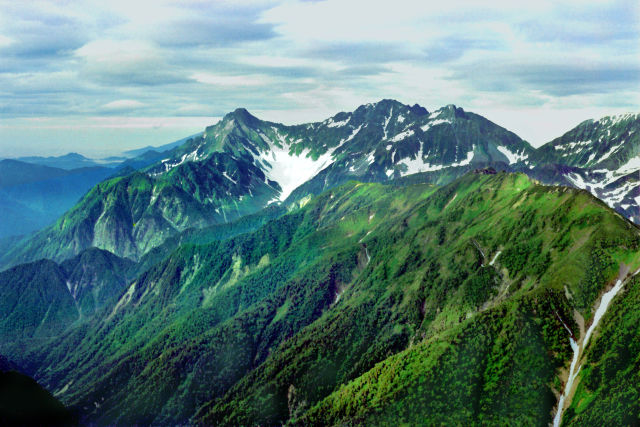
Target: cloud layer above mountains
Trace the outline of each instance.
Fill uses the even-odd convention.
[[[165,129],[205,124],[241,105],[266,118],[288,123],[315,120],[382,98],[394,98],[407,103],[417,102],[431,109],[451,102],[482,114],[536,142],[543,142],[549,133],[567,129],[587,115],[640,109],[640,4],[636,1],[598,1],[478,2],[457,0],[427,2],[396,0],[392,2],[338,0],[316,1],[113,1],[106,2],[0,1],[0,112],[5,123],[0,123],[0,156],[11,151],[10,140],[29,127],[48,125],[57,118],[71,127],[91,126],[95,118],[121,117],[159,119]],[[541,130],[540,119],[557,118]]]

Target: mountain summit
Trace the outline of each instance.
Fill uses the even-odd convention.
[[[45,257],[61,261],[92,245],[135,260],[173,234],[189,228],[227,222],[258,210],[274,202],[291,203],[310,194],[315,194],[353,179],[364,181],[384,181],[419,172],[427,173],[426,181],[446,182],[478,165],[492,164],[503,168],[512,163],[529,157],[533,151],[530,145],[512,133],[477,115],[451,105],[430,113],[418,104],[411,106],[385,99],[379,102],[360,106],[352,112],[341,112],[323,121],[292,126],[260,120],[245,109],[239,108],[172,150],[160,161],[130,175],[107,180],[94,187],[78,204],[54,224],[18,246],[3,258],[3,264],[9,265]]]

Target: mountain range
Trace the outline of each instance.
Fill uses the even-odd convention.
[[[505,424],[622,425],[640,422],[640,281],[640,247],[638,175],[640,165],[639,115],[624,115],[588,121],[537,149],[511,132],[478,115],[452,105],[433,111],[384,99],[318,122],[290,126],[258,119],[242,108],[232,111],[215,124],[163,152],[148,151],[97,184],[52,225],[22,239],[6,241],[0,263],[0,352],[65,404],[84,425],[274,425]]]
[[[430,113],[419,105],[409,106],[393,100],[383,100],[377,103],[364,105],[350,113],[340,113],[322,122],[291,126],[260,120],[242,108],[228,114],[219,122],[164,153],[147,152],[151,157],[134,168],[121,169],[119,176],[99,184],[54,224],[22,242],[2,257],[0,265],[8,266],[45,257],[59,262],[93,245],[136,260],[169,237],[186,229],[223,223],[258,211],[271,203],[291,204],[353,179],[365,182],[383,182],[411,175],[414,181],[444,184],[474,168],[485,167],[525,173],[547,184],[567,185],[588,190],[634,222],[640,220],[638,182],[640,140],[635,130],[640,124],[639,115],[629,115],[585,122],[562,136],[536,149],[513,133],[480,116],[450,105]]]

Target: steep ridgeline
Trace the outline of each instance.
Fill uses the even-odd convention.
[[[134,265],[131,261],[119,258],[108,252],[94,248],[82,252],[77,256],[60,264],[45,259],[17,266],[0,273],[0,351],[8,355],[12,351],[22,351],[25,345],[30,345],[49,338],[61,335],[68,327],[90,317],[97,311],[117,298],[126,285],[128,272]]]
[[[636,223],[640,223],[640,114],[626,114],[624,115],[605,117],[598,120],[589,120],[582,123],[562,136],[544,145],[537,150],[529,165],[519,165],[520,169],[544,182],[568,185],[587,190]]]
[[[181,246],[161,262],[139,276],[103,314],[61,338],[23,356],[35,378],[81,414],[82,422],[109,425],[170,425],[183,424],[228,425],[481,424],[549,425],[572,355],[565,324],[578,335],[580,318],[590,322],[598,297],[614,281],[623,262],[634,271],[640,266],[640,231],[586,191],[538,185],[523,174],[469,173],[442,188],[425,184],[402,186],[351,182],[325,192],[254,231],[210,244]],[[586,353],[603,341],[595,330]],[[629,399],[637,395],[639,382],[629,381]],[[600,405],[597,413],[606,415],[618,407]],[[616,353],[610,354],[607,369],[616,370]],[[597,401],[602,392],[589,387],[591,401]],[[571,407],[565,414],[567,421],[576,416]],[[600,327],[611,324],[605,315]]]
[[[479,165],[491,165],[504,169],[507,165],[530,156],[533,148],[514,134],[479,116],[451,105],[431,113],[417,105],[411,107],[392,100],[385,100],[365,105],[350,113],[340,113],[322,122],[290,126],[260,120],[241,108],[227,115],[219,122],[170,151],[164,159],[137,173],[103,182],[87,194],[82,201],[55,224],[7,253],[0,262],[6,266],[43,257],[61,261],[90,246],[100,247],[118,255],[136,259],[171,236],[188,228],[197,228],[226,222],[257,211],[272,202],[288,200],[286,205],[353,179],[364,181],[384,181],[418,172],[430,174],[422,180],[437,183],[447,182]]]
[[[6,266],[43,257],[59,261],[69,258],[89,247],[99,247],[121,256],[136,259],[150,249],[160,244],[168,237],[188,228],[205,226],[228,221],[256,211],[277,195],[277,190],[269,185],[260,169],[224,153],[215,153],[201,162],[186,162],[164,174],[134,172],[133,174],[104,181],[89,191],[78,204],[60,218],[56,223],[17,245],[2,258]]]
[[[259,120],[241,108],[223,118],[221,122],[207,129],[201,140],[193,140],[176,151],[173,157],[149,171],[161,174],[186,161],[206,158],[212,153],[222,151],[243,159],[261,168],[269,180],[275,182],[279,188],[278,200],[284,201],[297,188],[308,181],[315,194],[353,178],[363,181],[381,181],[418,172],[426,172],[486,163],[513,163],[530,155],[533,149],[514,134],[473,113],[469,113],[452,105],[442,108],[431,114],[425,109],[417,105],[411,107],[392,100],[384,100],[374,104],[363,105],[351,113],[340,113],[322,122],[289,126]]]

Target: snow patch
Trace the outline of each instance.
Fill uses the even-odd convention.
[[[554,146],[555,151],[565,151],[572,150],[576,147],[581,147],[579,151],[583,149],[592,144],[592,140],[588,140],[584,141],[580,141],[572,142]]]
[[[626,163],[617,170],[616,173],[620,175],[625,175],[640,170],[640,155],[632,158]]]
[[[367,159],[366,160],[369,165],[373,163],[375,160],[374,152],[371,152],[367,157]]]
[[[329,124],[328,122],[327,127],[333,128],[346,126],[352,117],[350,117],[345,120],[338,122],[334,122],[332,118],[330,119],[329,120]]]
[[[413,135],[415,131],[411,130],[407,130],[396,135],[392,138],[391,137],[390,141],[395,142],[397,142],[405,139]]]
[[[499,151],[504,155],[506,156],[510,164],[516,163],[520,161],[528,158],[528,157],[524,152],[520,154],[511,152],[508,148],[502,146],[498,146],[497,149]]]
[[[587,184],[579,174],[575,173],[570,173],[565,177],[577,187],[581,189],[585,189],[587,188]]]
[[[621,147],[624,143],[624,141],[619,144],[610,148],[610,150],[601,157],[598,162],[602,162],[607,159]]]
[[[577,372],[574,373],[578,360],[578,357],[580,353],[580,349],[576,341],[570,336],[570,343],[573,353],[572,361],[570,367],[569,375],[565,386],[565,390],[559,399],[557,411],[553,421],[553,427],[559,427],[560,425],[565,400],[569,393],[572,387],[574,381],[580,369],[579,367]],[[569,332],[571,336],[573,335],[566,325],[564,325]]]
[[[222,173],[224,177],[233,182],[234,185],[237,184],[237,181],[233,179],[233,178],[228,175],[226,171],[223,171]]]
[[[165,159],[160,162],[164,167],[164,171],[148,174],[152,176],[156,176],[165,173],[178,166],[186,162],[202,160],[207,155],[205,153],[197,154],[202,144],[200,144],[196,149],[189,153],[183,154],[180,159]]]
[[[632,113],[625,113],[623,114],[616,115],[605,117],[599,121],[604,124],[606,124],[605,123],[610,126],[613,126],[623,121],[630,120],[630,119],[634,119],[640,114]]]
[[[384,135],[384,139],[387,139],[387,128],[391,118],[393,114],[393,108],[392,106],[388,117],[385,118],[385,120],[383,129]]]
[[[466,158],[458,162],[447,165],[432,165],[424,161],[423,156],[423,149],[419,152],[415,159],[405,159],[398,163],[407,166],[407,172],[401,172],[401,175],[404,176],[416,173],[435,171],[448,167],[456,167],[469,165],[474,156],[475,145],[473,145],[471,151],[468,152]]]
[[[441,115],[444,111],[445,110],[441,109],[434,112],[429,115],[429,119],[435,119]]]
[[[559,400],[556,414],[553,423],[554,427],[560,427],[565,400],[571,392],[574,381],[580,371],[581,365],[576,370],[576,366],[580,355],[586,347],[593,332],[606,312],[607,309],[613,299],[623,287],[622,280],[619,279],[613,288],[604,294],[601,299],[592,323],[585,335],[581,346],[573,339],[573,334],[565,323],[560,319],[563,324],[570,334],[570,344],[573,351],[573,356],[567,381],[564,391]]]
[[[353,139],[364,126],[364,124],[353,130],[350,136],[341,140],[338,146],[331,148],[321,155],[315,160],[311,157],[309,149],[305,149],[299,155],[291,154],[285,140],[275,128],[274,130],[281,145],[280,146],[269,140],[265,141],[269,144],[270,149],[260,152],[259,156],[254,156],[254,160],[258,166],[262,168],[266,176],[269,180],[276,181],[281,187],[282,191],[278,198],[270,201],[270,203],[277,200],[285,200],[291,193],[296,188],[316,175],[323,169],[333,163],[333,153],[345,143]],[[303,141],[299,139],[293,142],[296,143]]]
[[[349,137],[341,139],[341,140],[338,145],[332,150],[334,151],[338,148],[345,144],[345,143],[350,141],[354,139],[354,138],[360,131],[363,128],[364,124],[361,124],[359,127],[353,130]]]
[[[438,125],[447,123],[449,124],[453,123],[449,120],[447,119],[437,119],[430,121],[421,127],[421,129],[425,132],[430,128]]]

